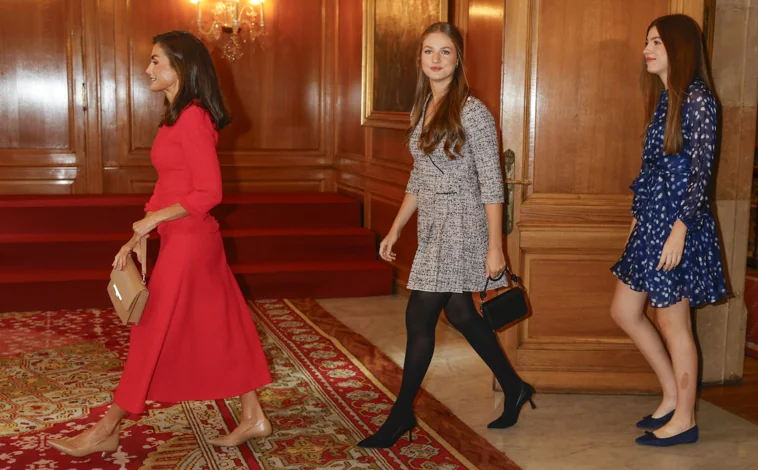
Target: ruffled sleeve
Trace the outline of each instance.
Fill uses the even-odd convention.
[[[715,100],[710,92],[704,84],[700,83],[688,95],[684,102],[682,110],[684,133],[689,136],[689,144],[691,163],[687,186],[677,217],[686,225],[689,231],[698,230],[702,225],[702,218],[706,215],[703,209],[709,206],[709,199],[708,190],[715,158],[717,113]]]

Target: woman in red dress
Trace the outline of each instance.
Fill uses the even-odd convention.
[[[150,297],[140,323],[132,327],[128,359],[112,405],[104,417],[93,427],[74,438],[48,441],[53,448],[77,457],[96,452],[117,451],[119,439],[119,425],[126,412],[142,413],[147,400],[172,402],[217,399],[239,395],[242,407],[242,420],[230,435],[208,441],[215,445],[233,446],[271,433],[271,425],[260,406],[255,390],[271,382],[271,376],[253,320],[226,259],[217,221],[208,213],[222,198],[220,166],[215,149],[219,130],[229,123],[210,54],[197,38],[186,32],[169,32],[155,37],[150,66],[145,70],[151,80],[151,91],[166,93],[166,108],[150,157],[160,176],[146,208],[146,216],[133,224],[134,235],[115,257],[113,266],[122,270],[133,246],[157,227],[161,239],[160,252],[149,283]]]

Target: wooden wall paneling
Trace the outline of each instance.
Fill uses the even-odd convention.
[[[213,52],[222,89],[235,121],[220,133],[218,149],[224,175],[253,179],[225,183],[228,190],[280,190],[291,189],[333,191],[334,176],[324,177],[333,165],[332,113],[336,30],[331,20],[335,16],[336,0],[302,3],[295,0],[266,1],[267,34],[262,41],[248,45],[244,55],[232,64]],[[163,95],[150,92],[145,70],[148,64],[153,35],[173,29],[194,30],[196,7],[188,2],[147,2],[119,0],[105,0],[100,17],[101,35],[114,25],[112,37],[104,39],[100,49],[103,65],[101,75],[102,103],[104,184],[118,185],[103,189],[107,192],[129,192],[145,184],[128,182],[131,174],[141,179],[149,176],[131,168],[150,166],[149,150],[157,130],[163,107]],[[285,173],[276,175],[263,169],[286,168]],[[113,172],[125,172],[125,177],[114,177]],[[309,171],[313,171],[314,177],[301,179]],[[261,178],[276,178],[264,184]]]
[[[361,188],[347,184],[341,181],[337,180],[335,183],[336,192],[340,194],[362,202],[365,200],[365,191]],[[364,216],[365,219],[365,213]]]
[[[473,94],[484,102],[497,121],[500,114],[502,86],[503,36],[505,3],[501,0],[458,0],[454,9],[456,24],[461,30],[464,35],[464,42],[466,69],[467,77]]]
[[[19,0],[7,0],[0,5],[0,43],[4,44],[0,52],[0,63],[3,69],[3,79],[0,83],[0,193],[46,193],[55,194],[86,191],[85,134],[81,87],[85,77],[82,65],[83,44],[82,29],[82,0],[69,0],[54,2],[31,2]]]
[[[361,103],[362,97],[361,86],[362,54],[362,2],[353,0],[337,0],[337,35],[335,61],[336,72],[335,117],[334,137],[335,141],[335,156],[346,155],[365,156],[365,140],[366,130],[361,125]]]
[[[124,126],[124,122],[128,122],[124,109],[118,108],[125,103],[128,92],[128,69],[123,60],[127,54],[119,49],[128,48],[122,39],[126,37],[127,26],[124,22],[125,16],[121,10],[124,6],[120,0],[99,0],[97,9],[98,53],[99,60],[98,75],[99,106],[100,122],[99,128],[103,186],[102,192],[109,192],[105,181],[107,172],[117,168],[119,154],[128,152],[128,135],[121,131],[129,128]]]
[[[333,169],[327,168],[265,168],[230,166],[222,166],[222,181],[224,192],[238,193],[243,192],[289,192],[312,191],[323,192],[332,191],[335,185]],[[153,167],[143,166],[132,166],[116,169],[106,169],[104,173],[104,186],[107,192],[116,193],[151,193],[158,178]]]
[[[404,170],[408,174],[413,166],[413,159],[405,143],[405,131],[395,129],[379,128],[372,128],[370,133],[371,137],[371,148],[370,159],[372,166],[375,165]],[[407,181],[399,180],[395,182],[404,186]]]
[[[97,0],[84,0],[82,15],[83,29],[83,53],[84,61],[83,66],[86,78],[86,88],[84,97],[87,104],[84,116],[84,127],[86,135],[86,192],[95,194],[102,193],[103,183],[102,138],[100,134],[101,123],[100,118],[100,86],[101,82],[100,75],[101,66],[100,59],[100,37],[98,11],[99,5]]]
[[[152,166],[132,166],[130,167],[106,167],[103,171],[103,187],[104,193],[114,193],[118,194],[125,193],[131,193],[148,194],[152,192],[157,180],[157,174],[155,170]]]
[[[334,178],[334,171],[330,168],[295,168],[291,169],[271,168],[225,167],[222,170],[225,191],[234,192],[289,192],[314,191],[321,192],[332,191],[335,185]]]
[[[61,167],[43,166],[38,167],[18,166],[0,166],[0,194],[14,194],[18,195],[27,194],[48,194],[55,195],[72,194],[76,192],[75,187],[79,175],[76,166]]]
[[[366,179],[364,175],[351,171],[344,170],[351,167],[350,163],[354,163],[358,165],[364,165],[363,161],[358,161],[344,157],[337,157],[334,174],[335,182],[335,191],[338,193],[356,200],[361,203],[362,211],[362,226],[367,227],[366,222],[367,218],[365,201],[366,197],[365,184]]]
[[[321,5],[322,30],[321,81],[321,96],[319,109],[320,121],[319,133],[320,139],[320,150],[326,160],[325,164],[329,166],[324,170],[328,175],[328,184],[322,191],[336,192],[336,181],[334,168],[336,140],[335,131],[335,116],[337,72],[338,42],[339,38],[338,9],[338,0],[322,0]]]
[[[335,165],[340,179],[344,179],[348,177],[354,182],[360,179],[364,183],[369,179],[393,185],[398,189],[404,190],[409,176],[409,170],[405,168],[398,168],[391,166],[376,164],[362,160],[342,156],[337,158]]]
[[[364,228],[369,226],[369,210],[366,186],[370,155],[370,129],[361,126],[362,81],[362,23],[363,7],[362,2],[350,0],[336,0],[336,33],[334,66],[336,70],[334,77],[334,87],[335,93],[333,101],[334,129],[333,128],[335,183],[337,192],[362,202]]]

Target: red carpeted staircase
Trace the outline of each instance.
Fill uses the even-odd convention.
[[[220,224],[229,263],[246,295],[255,298],[308,297],[338,297],[388,295],[392,288],[392,272],[390,267],[376,259],[376,240],[372,232],[361,227],[360,204],[354,200],[332,193],[280,193],[276,194],[229,194],[213,212]],[[146,196],[0,196],[0,312],[110,306],[106,289],[112,260],[119,248],[131,236],[130,225],[142,217]],[[150,257],[153,262],[158,252],[160,239],[155,232],[150,239]]]

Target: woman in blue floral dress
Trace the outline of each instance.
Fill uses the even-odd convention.
[[[612,268],[613,274],[619,279],[611,308],[613,318],[632,339],[655,371],[663,390],[663,400],[655,412],[637,423],[637,427],[653,429],[636,440],[639,445],[667,446],[698,441],[698,428],[694,419],[698,371],[698,357],[691,326],[691,308],[719,301],[727,295],[718,237],[709,199],[709,185],[713,170],[716,145],[717,106],[703,49],[701,32],[694,20],[684,15],[668,15],[657,19],[648,28],[641,82],[649,124],[646,134],[641,172],[631,185],[634,192],[633,221],[622,258]],[[643,312],[647,296],[656,309],[661,336]]]

